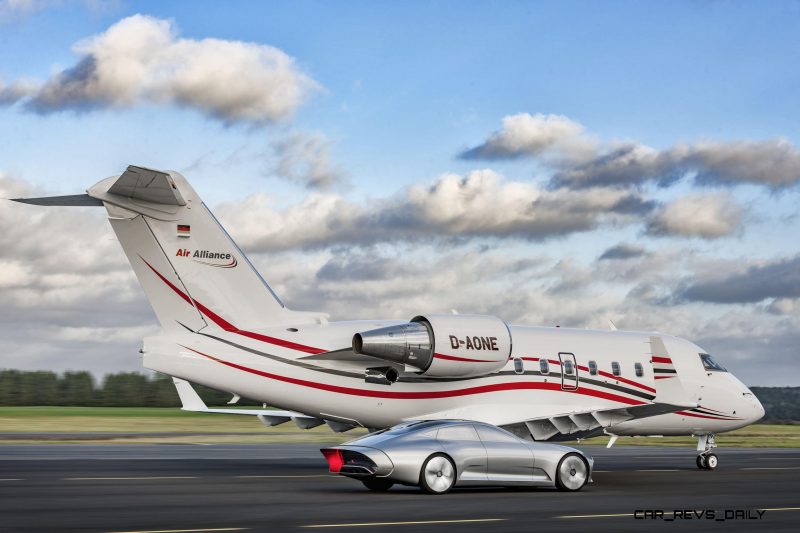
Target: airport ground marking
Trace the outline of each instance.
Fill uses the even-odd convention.
[[[326,528],[349,527],[367,527],[390,526],[423,525],[449,524],[468,523],[481,523],[505,521],[505,518],[484,518],[482,519],[464,519],[442,520],[410,521],[384,522],[354,523],[328,524],[302,525],[301,528]]]
[[[800,467],[743,467],[745,468],[740,468],[740,470],[796,470],[800,469]]]
[[[73,481],[94,481],[117,480],[163,480],[186,479],[197,479],[197,476],[144,476],[142,477],[74,477],[62,478],[62,480]]]
[[[574,519],[597,518],[601,518],[624,517],[629,517],[634,515],[634,513],[629,513],[603,514],[581,515],[565,515],[557,516],[554,518],[563,519]]]
[[[19,478],[0,478],[0,482],[7,481],[22,481],[25,479]]]
[[[309,475],[242,475],[234,476],[238,479],[268,478],[339,478],[346,479],[341,476],[326,474],[311,474]]]
[[[634,516],[634,513],[616,513],[614,514],[602,514],[580,515],[565,515],[557,516],[554,518],[563,519],[575,519],[598,518],[610,518],[629,517]],[[787,507],[785,508],[762,508],[757,510],[770,512],[789,511],[800,511],[800,507]]]
[[[111,532],[112,533],[204,533],[219,532],[242,531],[249,530],[250,528],[233,527],[235,528],[213,528],[191,529],[156,530],[125,531]]]

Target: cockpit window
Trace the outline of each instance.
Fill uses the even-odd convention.
[[[727,371],[723,366],[713,359],[711,355],[702,353],[699,355],[706,370],[715,371],[720,371],[725,372]]]

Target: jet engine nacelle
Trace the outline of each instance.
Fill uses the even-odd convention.
[[[511,336],[507,325],[499,318],[481,315],[428,315],[414,317],[410,322],[358,333],[353,338],[352,346],[355,353],[366,355],[412,367],[426,377],[459,378],[485,375],[500,370],[509,360],[511,349]]]

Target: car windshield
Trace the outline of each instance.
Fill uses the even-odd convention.
[[[727,372],[727,371],[723,366],[713,359],[712,355],[701,353],[699,355],[706,370]]]

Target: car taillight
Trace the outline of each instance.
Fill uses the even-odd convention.
[[[339,473],[344,463],[344,459],[341,450],[337,449],[322,449],[321,451],[328,463],[330,472],[335,473]]]

